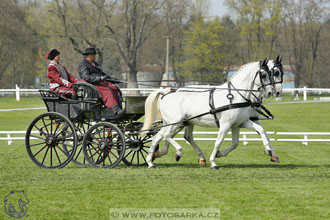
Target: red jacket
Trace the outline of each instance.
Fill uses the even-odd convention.
[[[74,76],[70,74],[64,66],[55,62],[51,61],[48,67],[47,75],[50,83],[50,89],[53,90],[60,86],[62,86],[70,88],[72,87],[72,85],[78,81]]]

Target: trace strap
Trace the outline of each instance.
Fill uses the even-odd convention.
[[[263,105],[261,104],[263,103],[252,103],[251,106],[255,111],[261,115],[265,116],[263,117],[265,118],[254,117],[250,117],[250,120],[254,121],[259,120],[263,120],[274,119],[274,115]],[[261,111],[259,108],[259,107],[262,109]]]
[[[211,109],[211,111],[215,109],[214,100],[214,95],[213,97],[215,89],[216,88],[211,88],[209,95],[209,105]],[[214,115],[215,121],[218,127],[220,127],[219,121],[216,115],[216,113],[212,114]]]

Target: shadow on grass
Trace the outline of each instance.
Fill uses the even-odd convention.
[[[260,169],[260,168],[265,169],[263,168],[289,169],[310,168],[319,168],[323,167],[330,168],[330,165],[323,165],[303,164],[227,164],[225,165],[218,165],[220,170],[221,169],[232,169],[236,168],[241,169],[247,168],[247,169],[251,168],[255,168]],[[205,168],[210,169],[210,165],[208,164],[205,166],[193,163],[161,163],[159,164],[153,164],[158,168],[176,168],[174,167],[181,168],[188,168],[186,169],[193,168]]]
[[[221,169],[236,169],[234,168],[243,169],[248,169],[252,168],[261,169],[267,168],[276,169],[289,169],[310,168],[322,168],[320,167],[330,168],[330,163],[329,165],[297,164],[279,164],[271,163],[269,164],[230,164],[218,165],[220,170]],[[158,168],[180,168],[189,169],[193,168],[196,169],[205,168],[210,169],[210,165],[208,162],[208,164],[204,166],[197,163],[182,163],[178,162],[180,163],[154,163],[155,167]],[[147,165],[143,166],[128,166],[124,164],[120,163],[119,165],[114,168],[115,169],[143,169],[147,168]],[[90,165],[81,166],[77,165],[76,165],[68,167],[70,169],[99,169],[101,168],[96,168]]]

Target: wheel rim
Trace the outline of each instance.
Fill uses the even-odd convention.
[[[64,116],[58,113],[50,112],[51,113],[46,113],[39,116],[31,123],[27,131],[26,136],[26,147],[28,154],[32,160],[34,162],[39,166],[45,168],[60,168],[65,166],[72,158],[75,152],[76,148],[77,138],[74,127],[70,121]]]
[[[86,160],[95,167],[108,168],[112,168],[118,165],[122,159],[124,155],[125,151],[125,143],[123,133],[119,129],[119,128],[112,124],[107,122],[103,122],[95,125],[90,128],[87,132],[84,138],[83,143],[83,150]]]

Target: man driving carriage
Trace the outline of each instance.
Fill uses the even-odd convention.
[[[76,91],[72,88],[73,84],[77,82],[78,81],[74,76],[70,74],[64,66],[59,63],[60,59],[60,52],[56,49],[53,48],[46,54],[45,59],[50,59],[50,62],[47,69],[47,76],[49,80],[50,84],[50,90],[51,90],[57,93],[66,97],[75,99],[76,97]]]
[[[81,78],[87,82],[92,84],[96,87],[99,92],[105,106],[109,109],[115,114],[119,114],[123,112],[121,104],[121,96],[119,88],[115,85],[112,85],[120,82],[116,79],[111,77],[102,71],[101,67],[95,60],[97,52],[95,48],[86,48],[83,54],[85,58],[79,63],[78,67],[78,71]]]

